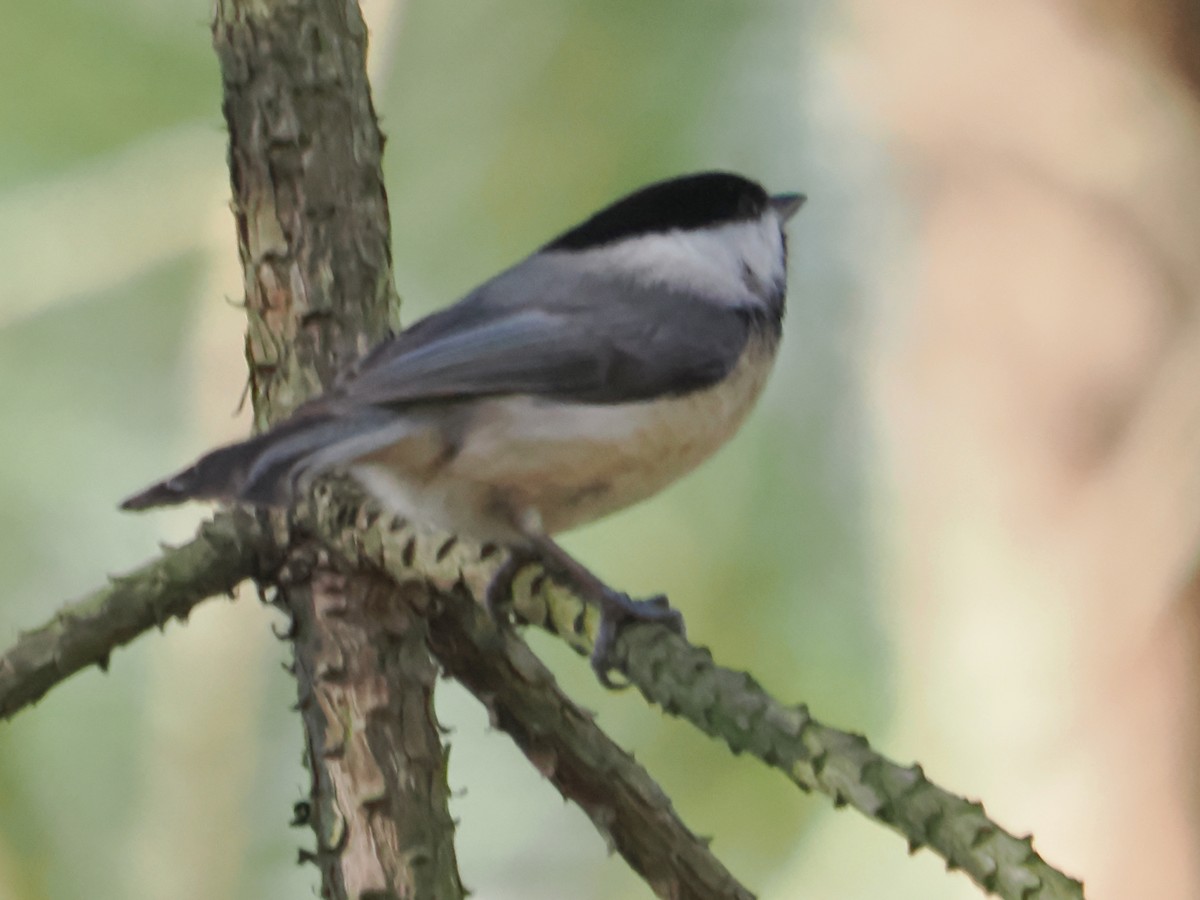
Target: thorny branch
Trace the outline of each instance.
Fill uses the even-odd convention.
[[[647,699],[728,745],[734,753],[748,753],[781,772],[803,790],[825,793],[839,806],[849,805],[906,837],[911,851],[927,846],[945,860],[949,869],[961,869],[984,889],[1013,900],[1045,900],[1083,897],[1082,885],[1049,865],[1033,848],[1031,837],[1015,837],[987,817],[982,805],[946,791],[929,781],[919,766],[904,767],[877,753],[861,735],[840,731],[814,720],[804,705],[786,705],[770,695],[747,674],[718,666],[707,649],[696,647],[664,626],[640,625],[624,629],[615,649],[616,666]],[[320,499],[311,507],[313,527],[329,545],[356,565],[372,564],[400,583],[419,576],[445,592],[465,583],[477,599],[483,597],[490,580],[505,568],[495,556],[482,556],[474,546],[441,536],[427,536],[407,527],[389,528]],[[575,595],[550,581],[537,565],[530,565],[511,576],[510,590],[515,617],[560,636],[583,655],[590,652],[597,624],[594,610]]]
[[[949,793],[929,781],[918,766],[903,767],[881,756],[861,737],[820,724],[803,706],[789,706],[771,696],[748,675],[718,666],[706,649],[696,647],[663,627],[641,626],[624,630],[615,657],[632,684],[653,702],[727,744],[736,753],[749,753],[782,773],[804,790],[825,793],[838,805],[850,805],[906,837],[912,851],[925,846],[999,896],[1027,900],[1083,897],[1082,885],[1049,866],[1033,849],[1030,838],[1015,837],[987,818],[981,805]],[[479,598],[503,566],[503,557],[442,536],[424,535],[354,506],[341,506],[327,494],[302,518],[341,559],[339,565],[386,574],[432,625],[428,638],[446,669],[489,703],[500,702],[497,724],[508,732],[536,736],[536,741],[521,746],[565,795],[571,790],[612,803],[613,756],[571,774],[581,786],[569,788],[535,748],[553,746],[556,760],[575,754],[582,760],[594,759],[595,724],[565,706],[564,721],[551,724],[548,710],[561,703],[560,696],[523,643],[491,622],[478,607],[464,602],[463,588]],[[577,597],[549,581],[537,566],[529,566],[512,576],[510,588],[515,617],[556,634],[586,655],[596,625],[593,613]],[[21,672],[38,672],[43,693],[76,669],[55,668],[57,650],[53,642],[19,643],[0,658],[0,673],[11,672],[13,654],[24,660]],[[190,544],[120,580],[119,585],[159,609],[152,595],[169,584],[155,574],[160,567],[179,568],[178,554],[194,552]],[[15,699],[29,694],[21,676],[0,683],[0,706],[9,716],[24,705]],[[273,542],[265,530],[253,529],[242,534],[248,559],[269,559]],[[601,813],[609,840],[617,847],[645,838],[623,832],[623,817]],[[657,805],[658,789],[628,773],[615,776],[641,785],[631,793]],[[76,621],[80,611],[71,606],[55,620]],[[507,694],[523,679],[531,695]],[[492,671],[482,682],[467,667]],[[120,590],[108,602],[123,604],[127,596]],[[489,681],[499,671],[516,681]],[[194,571],[202,583],[213,573]],[[205,554],[219,570],[223,561]]]
[[[193,540],[178,548],[167,548],[160,557],[128,575],[112,578],[109,585],[84,599],[64,608],[44,625],[22,634],[0,658],[0,719],[5,719],[42,698],[50,689],[90,664],[105,670],[112,652],[149,630],[163,627],[172,619],[185,620],[194,606],[213,595],[231,593],[245,579],[269,579],[283,557],[267,539],[257,518],[243,511],[224,512],[203,526]]]
[[[660,788],[561,693],[516,635],[496,628],[462,590],[478,598],[502,561],[467,544],[384,526],[332,492],[320,490],[301,520],[340,557],[333,560],[301,535],[242,512],[220,514],[191,541],[62,612],[0,655],[0,718],[13,714],[86,665],[104,665],[113,649],[249,577],[276,584],[296,623],[297,672],[315,790],[304,817],[314,828],[327,897],[461,896],[446,805],[445,761],[430,703],[434,674],[427,647],[488,706],[497,721],[562,792],[581,805],[609,840],[662,896],[748,896],[675,816]],[[355,5],[306,0],[218,0],[213,39],[222,65],[238,243],[245,270],[249,327],[246,347],[258,425],[282,416],[388,328],[393,307],[386,198],[379,167],[382,145],[363,68],[366,34]],[[987,819],[981,806],[937,789],[917,767],[903,768],[875,753],[863,738],[818,724],[803,706],[785,706],[747,676],[715,665],[708,653],[659,626],[628,628],[617,645],[617,662],[646,699],[782,772],[803,789],[821,791],[902,833],[913,849],[927,845],[988,890],[1013,899],[1082,898],[1082,886],[1048,866],[1031,847]],[[510,577],[514,614],[588,651],[595,617],[573,596],[531,566]]]
[[[356,3],[319,0],[217,0],[212,39],[221,69],[233,207],[248,317],[246,351],[256,423],[261,428],[286,416],[388,331],[396,307],[391,266],[389,215],[381,168],[382,142],[365,69],[367,32]],[[277,599],[294,620],[295,669],[312,786],[305,808],[317,842],[310,857],[321,869],[323,896],[340,900],[414,897],[453,900],[465,894],[457,868],[444,749],[432,701],[436,669],[424,641],[425,625],[416,615],[380,617],[387,605],[375,578],[335,573],[308,546],[285,539],[286,568]]]
[[[723,898],[749,900],[754,896],[727,871],[707,846],[679,820],[668,797],[643,768],[604,733],[592,719],[558,688],[552,675],[514,631],[500,628],[466,590],[459,588],[425,597],[430,645],[447,673],[465,685],[486,706],[493,726],[509,735],[543,776],[586,813],[598,831],[659,896],[667,898]]]

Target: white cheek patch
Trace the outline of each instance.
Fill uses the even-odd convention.
[[[675,231],[645,235],[575,254],[579,265],[607,273],[615,267],[626,270],[644,284],[680,286],[710,297],[720,303],[734,305],[766,302],[757,288],[770,288],[782,282],[784,277],[781,223],[772,210],[759,219],[694,231]]]

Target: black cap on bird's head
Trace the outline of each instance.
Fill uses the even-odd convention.
[[[805,198],[798,194],[769,195],[760,184],[733,173],[714,171],[681,176],[649,185],[613,203],[544,246],[546,251],[574,251],[591,249],[622,240],[650,234],[718,227],[722,225],[759,219],[770,207],[774,209],[783,223],[799,209]]]

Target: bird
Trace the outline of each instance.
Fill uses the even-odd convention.
[[[658,622],[682,632],[682,616],[661,596],[639,601],[613,589],[558,544],[554,536],[647,499],[699,465],[736,433],[764,387],[781,339],[787,284],[787,224],[806,200],[800,193],[769,194],[758,182],[728,171],[704,171],[651,183],[606,206],[448,306],[380,342],[322,393],[262,434],[211,451],[187,468],[124,500],[121,508],[135,511],[200,499],[272,507],[289,507],[323,472],[347,472],[383,508],[418,524],[532,556],[601,612],[591,663],[602,683],[610,687],[616,636],[628,621]]]

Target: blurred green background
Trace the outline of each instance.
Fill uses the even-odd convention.
[[[873,596],[863,474],[867,450],[856,375],[858,270],[884,240],[888,188],[874,145],[842,117],[824,52],[836,31],[810,3],[532,1],[402,4],[370,3],[377,106],[388,141],[385,161],[404,323],[444,304],[611,198],[650,180],[690,170],[727,167],[810,198],[791,230],[791,303],[782,358],[761,406],[735,442],[698,473],[645,505],[570,536],[567,545],[612,582],[637,593],[666,591],[686,614],[691,636],[728,665],[748,668],[779,697],[807,701],[822,719],[869,733],[886,724],[889,658]],[[228,201],[218,76],[202,4],[165,0],[49,0],[7,6],[0,47],[0,419],[0,644],[157,551],[157,540],[185,540],[205,511],[193,509],[139,517],[116,512],[121,497],[241,430],[240,278]],[[312,837],[285,824],[306,786],[286,648],[270,634],[278,618],[245,589],[236,603],[216,601],[116,655],[108,675],[88,670],[0,729],[0,898],[288,898],[314,895],[316,872],[295,862]],[[903,842],[744,760],[626,694],[608,695],[596,685],[585,662],[535,634],[531,638],[571,692],[662,781],[681,814],[740,878],[767,897],[850,896],[832,886],[879,854],[902,858]],[[461,689],[446,683],[438,703],[449,737],[463,880],[480,898],[649,897],[576,809],[564,805]],[[928,854],[906,869],[941,877]]]

